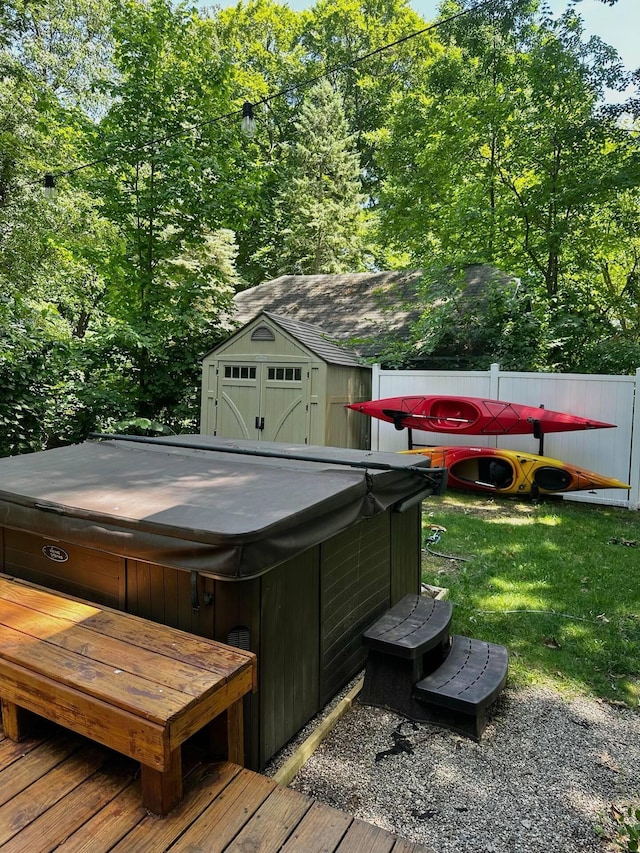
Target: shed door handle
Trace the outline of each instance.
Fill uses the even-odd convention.
[[[264,417],[262,417],[256,416],[255,421],[255,428],[258,430],[263,431],[264,429]]]

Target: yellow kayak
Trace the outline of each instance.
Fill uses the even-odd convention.
[[[404,452],[430,456],[432,467],[448,468],[448,486],[454,488],[511,495],[522,495],[567,492],[571,491],[619,488],[629,490],[631,486],[616,479],[607,477],[549,457],[497,448],[486,448],[463,446],[435,446]]]

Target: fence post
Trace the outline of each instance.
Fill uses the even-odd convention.
[[[638,510],[640,507],[640,368],[638,368],[635,375],[634,396],[633,413],[631,425],[631,455],[630,464],[629,483],[631,487],[628,498],[629,502],[629,509]]]
[[[372,365],[372,377],[371,400],[375,400],[380,399],[381,371],[381,366],[378,362]],[[375,451],[379,450],[380,444],[380,439],[379,435],[380,429],[380,420],[377,418],[369,418],[370,422],[370,448]]]
[[[496,400],[500,399],[499,378],[500,380],[500,366],[497,362],[490,365],[489,377],[490,381],[490,386],[489,397]]]

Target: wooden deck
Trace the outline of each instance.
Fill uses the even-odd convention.
[[[428,848],[396,837],[385,831],[230,762],[198,763],[197,744],[189,745],[183,757],[185,767],[184,800],[165,818],[156,817],[141,806],[138,763],[45,721],[41,721],[41,737],[14,743],[0,730],[0,852],[5,853],[80,853],[106,853],[110,851],[128,853],[269,853],[434,853]]]

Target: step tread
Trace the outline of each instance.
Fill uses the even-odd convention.
[[[488,706],[497,698],[505,684],[508,670],[508,650],[502,646],[471,638],[455,635],[451,639],[451,650],[441,666],[414,686],[414,691],[416,698],[444,707],[469,713]]]
[[[405,659],[414,659],[425,652],[447,639],[452,616],[452,607],[450,602],[415,594],[408,594],[375,622],[363,635],[364,644],[371,649]]]

